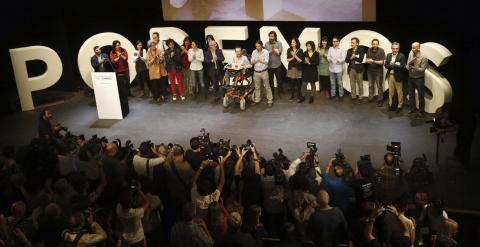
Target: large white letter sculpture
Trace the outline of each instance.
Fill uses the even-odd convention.
[[[248,26],[209,26],[205,28],[205,36],[209,34],[213,35],[218,44],[218,48],[222,50],[226,62],[230,63],[235,55],[235,49],[223,49],[223,40],[244,40],[248,39]],[[244,47],[249,52],[255,48]]]
[[[106,32],[104,33],[96,34],[85,41],[80,48],[77,59],[78,66],[81,76],[84,81],[89,87],[93,89],[93,86],[91,74],[94,71],[91,65],[90,60],[94,53],[93,48],[95,46],[101,47],[111,45],[114,40],[119,40],[123,48],[127,50],[128,56],[130,82],[133,81],[136,75],[135,67],[133,61],[132,53],[135,49],[132,43],[127,39],[123,36],[119,34],[110,32]]]
[[[379,47],[385,51],[385,54],[391,52],[391,42],[385,37],[381,34],[377,32],[369,30],[358,30],[348,34],[342,38],[339,45],[341,49],[348,50],[351,46],[351,38],[356,37],[361,41],[359,45],[364,46],[371,47],[371,41],[375,38],[379,40]],[[345,90],[351,92],[351,86],[349,77],[347,71],[348,64],[346,62],[344,65],[343,82],[343,86]],[[369,92],[368,85],[368,81],[364,81],[363,86],[363,92],[364,92],[363,96],[368,96]],[[387,82],[386,84],[384,80],[383,87],[384,92],[388,87]],[[384,68],[383,72],[385,77],[386,69]],[[375,88],[374,93],[375,91],[375,95],[377,91]],[[366,54],[364,60],[366,60]],[[366,74],[366,69],[364,73]]]
[[[57,53],[49,47],[41,46],[31,46],[22,48],[10,49],[10,54],[15,78],[17,86],[17,90],[19,95],[22,111],[34,110],[34,107],[31,92],[47,88],[55,84],[60,78],[62,74],[62,63]],[[40,60],[46,63],[47,70],[41,75],[33,77],[28,77],[26,61]]]

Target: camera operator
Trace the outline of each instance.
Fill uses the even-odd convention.
[[[190,145],[191,149],[188,149],[185,153],[185,159],[191,166],[193,170],[198,171],[203,161],[207,160],[207,153],[205,149],[201,144],[199,137],[194,137],[190,139]]]
[[[156,145],[148,141],[142,143],[138,149],[137,149],[132,161],[134,169],[138,176],[146,176],[152,179],[153,175],[153,170],[155,167],[164,163],[167,157],[161,153],[159,149],[162,145]]]
[[[403,171],[400,167],[400,163],[401,159],[400,155],[391,152],[387,152],[384,156],[384,162],[378,172],[378,177],[376,193],[377,191],[377,199],[384,203],[393,201],[400,197],[406,190],[406,186],[403,175]]]
[[[336,158],[332,158],[326,168],[325,174],[323,176],[323,184],[326,188],[328,192],[331,196],[331,205],[340,208],[344,213],[348,207],[350,203],[349,195],[350,193],[350,188],[347,183],[346,178],[351,176],[346,174],[346,170],[343,165],[334,165]],[[334,177],[329,173],[333,167],[333,171]]]
[[[120,194],[120,198],[116,208],[116,214],[120,223],[122,227],[122,242],[125,241],[127,246],[146,246],[145,239],[144,230],[142,224],[142,219],[145,214],[145,210],[149,209],[150,203],[144,194],[141,187],[141,183],[133,182],[129,188],[123,190]],[[134,202],[134,196],[139,195],[143,202],[140,207],[135,207]]]
[[[61,246],[68,246],[70,242],[72,246],[96,246],[101,243],[107,239],[107,234],[98,223],[94,221],[92,212],[89,210],[85,212],[80,211],[73,213],[69,218],[68,222],[70,227],[62,233],[62,242]]]
[[[225,174],[224,167],[225,161],[232,155],[230,150],[225,156],[226,157],[221,157],[220,166],[219,164],[220,174],[220,180],[216,187],[215,191],[209,194],[211,185],[209,180],[198,180],[203,170],[208,166],[216,166],[217,164],[208,160],[202,161],[201,165],[194,175],[192,180],[191,191],[191,198],[192,202],[196,205],[197,209],[197,216],[201,217],[204,219],[206,219],[208,207],[213,202],[218,202],[225,183]]]
[[[357,163],[355,170],[355,179],[351,185],[355,193],[355,197],[356,205],[359,206],[365,201],[375,201],[375,171],[371,162],[370,155],[365,155],[360,157],[360,159]]]
[[[253,143],[250,145],[242,145],[242,147],[238,147],[236,150],[238,157],[234,170],[235,184],[238,190],[237,192],[240,197],[238,201],[241,203],[244,208],[248,208],[252,205],[261,205],[261,190],[258,188],[261,188],[260,165],[259,159],[257,154],[255,145]]]
[[[299,157],[291,162],[289,168],[286,170],[284,170],[285,175],[288,181],[297,171],[303,170],[307,170],[305,171],[317,184],[317,185],[321,183],[322,182],[321,169],[319,165],[320,164],[320,160],[318,156],[314,155],[314,165],[310,167],[307,167],[307,160],[311,154],[310,152],[303,152]],[[305,168],[307,169],[302,169]]]

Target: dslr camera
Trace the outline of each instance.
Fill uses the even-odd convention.
[[[399,142],[391,142],[391,144],[386,146],[386,150],[392,153],[396,157],[400,155],[401,153],[401,143]]]

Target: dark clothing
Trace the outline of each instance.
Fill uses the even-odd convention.
[[[378,241],[382,243],[382,246],[389,246],[387,247],[396,246],[410,246],[408,245],[400,245],[405,242],[405,240],[409,241],[407,237],[403,236],[404,230],[403,224],[397,216],[387,211],[381,215],[376,218],[375,224],[375,228],[379,230],[378,235],[379,236]]]
[[[354,190],[356,203],[358,205],[362,202],[368,200],[373,200],[374,198],[374,180],[370,178],[366,178],[360,177],[362,178],[358,178],[351,184]]]
[[[303,82],[314,82],[318,81],[318,74],[317,65],[319,64],[320,56],[319,58],[319,53],[317,51],[313,52],[312,56],[310,57],[308,53],[308,51],[307,50],[304,54],[305,60],[308,56],[309,61],[310,59],[310,64],[308,64],[304,63],[302,77]],[[314,90],[312,84],[312,91]]]
[[[412,78],[410,77],[408,81],[408,87],[410,106],[412,110],[417,109],[415,93],[415,89],[418,93],[418,103],[419,101],[418,109],[421,113],[425,111],[425,79],[424,77],[418,78]]]
[[[336,179],[332,177],[328,174],[326,174],[323,178],[324,185],[326,186],[328,192],[329,192],[332,207],[333,206],[338,207],[343,210],[344,210],[348,207],[349,203],[349,193],[350,189],[348,185],[341,179],[338,178]]]
[[[104,61],[104,62],[100,64],[96,55],[93,55],[91,58],[91,65],[94,69],[95,72],[102,72],[113,71],[113,67],[111,63],[107,54],[103,53],[99,54]]]
[[[219,49],[215,50],[215,54],[217,58],[216,62],[212,62],[213,56],[212,51],[208,49],[204,53],[204,60],[207,66],[208,71],[207,73],[209,80],[212,84],[214,92],[214,94],[218,97],[223,97],[223,95],[219,95],[219,82],[222,80],[223,76],[223,68],[224,68],[223,64],[224,58],[222,50]]]
[[[122,116],[124,117],[129,114],[129,110],[128,97],[130,93],[130,79],[129,75],[128,70],[127,71],[123,73],[117,72],[116,74],[117,80],[117,84],[120,102],[122,112]]]
[[[173,70],[181,72],[182,71],[182,67],[180,50],[176,48],[173,49],[173,51],[170,48],[165,51],[165,62],[167,71],[169,72]],[[170,82],[173,83],[175,82]]]
[[[241,187],[242,188],[241,193],[241,199],[242,205],[245,209],[252,205],[261,205],[261,176],[257,174],[258,175],[247,176],[249,177],[243,177],[237,176],[235,177],[237,188]]]
[[[282,66],[275,68],[268,68],[268,72],[270,88],[273,90],[275,88],[274,85],[274,75],[277,81],[277,88],[281,89],[282,88],[281,84],[282,80],[282,75],[281,77],[282,71]]]
[[[348,237],[347,232],[347,223],[341,210],[335,207],[331,207],[326,209],[321,209],[317,208],[316,210],[310,217],[307,230],[309,235],[311,240],[312,239],[316,246],[321,246],[330,247],[337,246],[338,244],[347,242]]]
[[[398,53],[396,57],[395,61],[392,66],[391,64],[392,56],[392,53],[388,53],[385,60],[384,66],[387,70],[387,75],[391,74],[392,69],[396,81],[400,82],[404,82],[405,80],[405,71],[406,59],[404,54],[400,53]]]
[[[384,61],[385,59],[385,53],[383,49],[381,48],[377,48],[375,52],[372,48],[368,48],[366,56],[367,56],[367,59],[371,59],[375,61]],[[380,64],[368,64],[368,71],[382,72],[383,66]]]
[[[288,69],[290,69],[294,67],[298,69],[298,70],[302,70],[303,68],[304,54],[302,49],[297,49],[296,53],[297,55],[301,60],[301,62],[299,62],[295,59],[294,59],[289,62],[288,63]],[[287,59],[289,59],[293,57],[293,55],[291,55],[292,48],[288,48],[287,51]]]
[[[40,138],[45,139],[49,139],[53,138],[54,133],[49,119],[45,120],[42,116],[39,121],[38,132]]]
[[[194,171],[197,171],[201,165],[202,161],[206,160],[206,153],[204,149],[199,150],[201,151],[195,152],[192,150],[187,150],[185,153],[185,159],[191,166]]]
[[[363,62],[365,54],[365,52],[362,47],[357,47],[357,48],[354,53],[353,48],[351,48],[347,50],[347,54],[345,60],[346,63],[348,63],[348,73],[350,73],[350,70],[353,69],[358,73],[364,72],[364,66]],[[352,55],[356,55],[355,56],[352,60]]]
[[[250,234],[239,232],[235,233],[228,233],[220,237],[220,239],[214,243],[214,246],[223,247],[251,247],[258,246],[256,242]]]

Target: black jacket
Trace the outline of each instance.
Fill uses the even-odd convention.
[[[180,50],[176,48],[174,48],[173,55],[170,53],[173,52],[169,49],[166,50],[164,55],[165,59],[166,68],[168,72],[172,69],[172,66],[174,66],[175,70],[178,71],[182,71],[181,57]]]
[[[217,58],[216,63],[218,71],[219,70],[223,70],[223,62],[225,59],[223,53],[221,49],[216,49],[215,53],[216,53]],[[205,63],[210,67],[208,68],[215,68],[215,66],[213,62],[212,61],[213,57],[212,53],[210,49],[207,49],[204,53],[204,59]]]
[[[363,48],[358,46],[354,54],[359,56],[353,59],[351,59],[352,55],[353,49],[351,48],[347,50],[347,54],[345,60],[345,61],[348,65],[348,71],[349,73],[352,68],[359,73],[364,72],[364,66],[363,62],[365,54],[365,52]],[[361,64],[356,64],[359,63]]]
[[[387,77],[392,69],[394,72],[394,76],[396,81],[405,81],[405,71],[406,59],[404,54],[399,52],[396,57],[396,59],[393,65],[391,65],[392,55],[392,53],[388,53],[386,57],[386,59],[384,65],[387,70]]]
[[[294,67],[298,69],[298,70],[302,70],[303,68],[304,57],[304,53],[302,49],[297,49],[297,55],[301,60],[301,62],[299,62],[295,59],[294,59],[289,62],[288,63],[288,69],[290,69]],[[290,48],[288,48],[287,51],[287,59],[289,59],[293,57],[291,54],[292,49]]]

